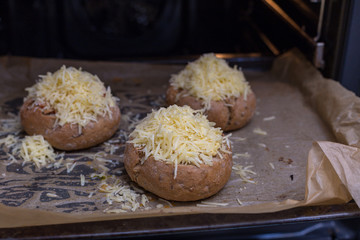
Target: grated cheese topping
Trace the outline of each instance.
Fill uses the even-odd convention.
[[[46,166],[57,161],[58,156],[54,151],[51,145],[40,135],[35,135],[33,136],[25,136],[25,137],[21,142],[21,146],[19,154],[24,161],[23,164],[28,163],[26,162],[31,162],[35,164],[37,168],[41,169],[41,168]],[[62,154],[61,157],[62,159]]]
[[[246,101],[247,95],[251,90],[249,85],[244,76],[243,72],[235,66],[234,68],[231,68],[224,59],[217,58],[214,53],[205,54],[195,61],[188,63],[184,69],[177,74],[171,76],[170,83],[175,89],[185,89],[190,95],[202,100],[204,105],[204,109],[208,110],[211,106],[211,100],[218,101],[227,99],[231,97],[238,97],[243,96]]]
[[[130,135],[129,143],[133,143],[135,147],[140,148],[144,155],[142,163],[151,156],[156,160],[160,160],[174,164],[175,168],[174,178],[176,178],[177,168],[178,164],[191,164],[199,167],[201,164],[212,165],[212,158],[218,154],[222,158],[221,152],[230,152],[226,149],[230,147],[230,142],[227,136],[223,137],[221,128],[214,128],[214,123],[208,121],[205,115],[200,111],[193,110],[188,106],[179,107],[175,104],[167,108],[161,108],[157,111],[153,111],[137,125],[135,129]]]
[[[112,117],[112,113],[110,108],[116,105],[116,98],[112,96],[110,86],[106,89],[104,85],[97,76],[73,67],[62,66],[59,70],[52,74],[48,72],[47,75],[40,75],[40,80],[34,85],[26,89],[29,93],[26,99],[32,98],[35,99],[34,106],[42,106],[44,111],[55,111],[55,115],[57,119],[56,123],[62,126],[67,123],[78,124],[80,130],[91,121],[97,121],[97,116],[107,116]]]

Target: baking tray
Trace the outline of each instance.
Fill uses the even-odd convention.
[[[243,184],[234,175],[228,186],[218,195],[213,198],[217,201],[223,201],[231,196],[234,200],[232,186],[238,184],[241,189],[241,196],[247,210],[236,214],[238,207],[233,205],[227,209],[200,209],[186,204],[175,206],[181,211],[170,211],[166,209],[150,214],[118,216],[91,218],[91,213],[86,213],[85,220],[73,213],[76,220],[71,220],[68,225],[63,219],[48,226],[39,226],[47,223],[33,224],[19,224],[14,227],[2,229],[5,236],[49,237],[100,236],[104,237],[152,233],[179,232],[243,227],[295,222],[359,217],[359,210],[355,202],[345,203],[351,199],[345,192],[342,200],[323,202],[331,206],[323,206],[321,201],[312,204],[317,206],[298,207],[302,204],[275,209],[275,214],[268,209],[257,215],[253,210],[257,204],[282,201],[288,199],[300,202],[304,200],[306,179],[306,157],[311,146],[317,139],[344,143],[348,140],[356,145],[356,136],[351,138],[341,137],[323,115],[319,116],[316,107],[311,107],[311,100],[303,96],[307,91],[295,83],[287,82],[277,72],[276,67],[287,68],[281,61],[295,62],[300,61],[300,65],[304,60],[296,51],[282,57],[271,71],[259,72],[245,70],[245,74],[249,79],[258,98],[258,108],[254,120],[240,133],[233,133],[235,143],[237,136],[253,136],[245,143],[237,142],[234,147],[234,153],[249,151],[253,157],[252,163],[259,176],[254,177],[258,183],[257,188]],[[12,110],[11,105],[19,107],[24,94],[23,87],[32,85],[38,74],[53,70],[54,66],[61,64],[89,67],[93,73],[99,72],[102,79],[111,86],[121,85],[126,88],[112,88],[121,99],[122,113],[127,116],[141,118],[145,116],[144,112],[148,112],[163,105],[164,94],[169,76],[181,69],[182,65],[152,65],[132,63],[125,64],[100,62],[81,62],[68,60],[36,59],[4,57],[1,64],[8,69],[8,75],[3,76],[4,90],[2,94],[3,103],[8,103],[4,110]],[[274,169],[282,169],[281,174],[274,181],[274,187],[266,190],[262,185],[268,181],[268,177]],[[253,129],[259,126],[268,131],[272,138],[264,139],[264,136],[253,135]],[[275,116],[280,127],[265,127],[273,122],[262,122],[268,116]],[[273,170],[270,165],[254,162],[254,159],[264,159],[265,157],[276,166]],[[31,210],[28,214],[39,220],[44,212]],[[302,108],[307,114],[304,119],[295,114]],[[315,128],[310,131],[304,127],[308,122],[315,123]],[[47,205],[43,210],[51,211],[51,204]],[[137,113],[127,114],[137,108],[141,110]],[[93,152],[100,150],[101,146],[88,151]],[[285,129],[290,129],[294,132],[281,133]],[[239,163],[240,159],[234,159],[234,163]],[[131,108],[131,103],[137,106]],[[247,164],[244,159],[241,164]],[[25,75],[27,82],[23,82]],[[282,92],[291,94],[286,96]],[[305,64],[308,69],[312,67]],[[129,125],[124,124],[124,129]],[[293,209],[281,211],[289,208]]]

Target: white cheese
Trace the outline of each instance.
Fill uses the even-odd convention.
[[[267,132],[259,128],[255,128],[253,131],[253,133],[261,135],[267,135]]]
[[[85,176],[82,174],[80,174],[80,184],[81,186],[85,186]]]
[[[263,118],[263,121],[270,121],[275,119],[277,117],[273,116],[269,116],[271,117],[267,117]]]
[[[140,200],[144,207],[148,200],[147,200],[139,194],[133,190],[127,185],[125,185],[120,182],[116,182],[115,184],[111,185],[108,184],[104,182],[98,187],[100,191],[106,193],[106,199],[107,203],[111,205],[114,202],[121,203],[121,209],[123,210],[127,210],[134,211],[140,207]]]
[[[253,167],[252,165],[251,165],[244,167],[241,165],[235,164],[232,168],[236,174],[238,174],[243,181],[247,183],[255,183],[255,181],[247,174],[251,174],[255,175],[257,174],[253,171],[249,169]]]
[[[211,100],[218,101],[227,99],[231,97],[239,97],[241,96],[246,100],[248,94],[251,90],[248,83],[245,79],[243,72],[239,69],[230,67],[225,60],[217,58],[212,52],[208,54],[205,54],[195,61],[188,63],[186,67],[182,71],[175,75],[171,76],[170,83],[175,89],[186,90],[190,95],[202,100],[204,104],[204,109],[210,109],[211,105]]]
[[[157,111],[154,111],[150,114],[137,125],[135,129],[130,135],[130,143],[133,143],[135,147],[140,148],[144,155],[143,162],[151,156],[156,160],[164,161],[173,164],[175,168],[174,178],[176,178],[178,164],[191,164],[197,166],[201,164],[212,165],[212,158],[218,154],[222,157],[221,152],[229,152],[230,142],[228,137],[223,137],[221,129],[214,127],[214,123],[208,121],[201,111],[196,111],[187,106],[181,107],[174,105],[167,108],[161,108]]]
[[[57,161],[58,156],[63,157],[55,153],[51,145],[40,135],[35,135],[33,136],[25,136],[25,137],[21,142],[21,146],[19,154],[24,161],[23,164],[28,163],[26,162],[31,162],[35,164],[37,168],[42,169],[40,168],[45,167],[50,164],[56,163]]]
[[[237,153],[233,155],[233,159],[240,158],[241,157],[245,158],[249,158],[251,155],[247,152],[243,153]]]
[[[40,80],[34,85],[26,89],[29,93],[26,99],[35,99],[34,106],[43,108],[43,110],[54,111],[56,118],[56,123],[62,126],[67,123],[74,124],[78,124],[79,129],[79,133],[81,133],[81,128],[88,124],[91,121],[97,121],[97,116],[107,116],[112,117],[112,112],[110,108],[116,105],[116,99],[111,95],[111,91],[109,87],[106,89],[104,85],[97,76],[81,70],[71,67],[67,68],[63,65],[59,70],[54,73],[48,73],[45,75],[40,76]]]
[[[226,206],[230,204],[226,203],[222,203],[212,202],[207,201],[203,201],[200,203],[208,205],[221,206]]]

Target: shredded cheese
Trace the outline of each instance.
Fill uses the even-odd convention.
[[[276,169],[275,168],[274,164],[270,162],[269,165],[270,165],[272,169]]]
[[[269,116],[271,117],[267,117],[263,118],[263,121],[270,121],[275,119],[277,117],[273,116]]]
[[[0,146],[4,145],[5,147],[10,148],[14,147],[18,142],[19,141],[19,137],[18,137],[14,135],[9,135],[5,138],[0,139]]]
[[[203,201],[200,203],[208,205],[221,206],[226,206],[230,204],[226,203],[221,203],[213,202]]]
[[[38,169],[45,167],[50,164],[57,162],[57,158],[60,156],[62,158],[63,155],[58,155],[55,153],[51,145],[44,139],[42,135],[35,135],[33,136],[25,136],[25,137],[21,142],[21,146],[19,154],[24,161],[23,164],[30,162],[34,163]]]
[[[234,154],[232,158],[234,159],[242,157],[245,158],[249,158],[251,155],[247,152],[243,153],[238,153]]]
[[[80,184],[81,186],[85,186],[86,181],[85,180],[85,176],[82,174],[80,174]]]
[[[259,128],[255,128],[253,131],[253,133],[261,135],[267,135],[267,132]]]
[[[145,194],[139,194],[133,190],[127,185],[125,185],[120,182],[116,182],[115,184],[111,185],[108,184],[104,182],[98,186],[100,192],[102,192],[106,193],[106,199],[107,203],[111,205],[114,202],[121,203],[121,210],[120,212],[126,211],[128,210],[133,211],[137,210],[140,206],[140,202],[143,206],[149,201],[145,195],[145,197],[141,196]],[[110,211],[105,211],[108,212]]]
[[[75,168],[76,164],[76,162],[70,163],[72,162],[67,162],[65,165],[67,169],[67,173],[69,173]]]
[[[56,194],[52,193],[46,193],[47,198],[48,197],[55,198],[60,197]]]
[[[29,93],[26,99],[35,99],[34,106],[37,107],[41,107],[46,111],[54,111],[57,119],[55,122],[61,126],[68,123],[73,124],[78,124],[80,134],[81,132],[81,128],[88,124],[91,121],[97,121],[97,116],[107,116],[112,117],[111,107],[115,106],[117,100],[111,94],[110,86],[106,89],[104,85],[97,76],[73,67],[66,68],[66,66],[62,66],[59,70],[54,73],[47,73],[47,75],[41,75],[39,81],[34,85],[26,89]]]
[[[4,119],[0,119],[0,130],[3,132],[14,132],[18,133],[20,132],[22,128],[21,129],[21,124],[18,116],[13,117],[15,118]]]
[[[186,67],[182,71],[177,74],[172,76],[169,83],[176,89],[185,90],[190,95],[202,100],[204,105],[204,109],[210,109],[211,105],[211,100],[218,101],[227,99],[231,97],[238,97],[242,96],[246,100],[248,94],[251,90],[248,83],[245,79],[243,72],[235,66],[234,68],[229,67],[229,66],[225,60],[217,58],[212,52],[208,54],[205,54],[195,61],[188,63]]]
[[[262,143],[258,143],[258,146],[265,148],[267,147],[266,144]]]
[[[169,207],[173,207],[173,205],[168,201],[164,199],[160,198],[158,198],[158,200],[166,203],[166,205],[167,203]]]
[[[247,174],[251,174],[255,175],[257,174],[253,171],[249,169],[253,167],[252,165],[251,165],[244,167],[241,165],[234,165],[232,168],[236,174],[238,174],[243,181],[247,183],[255,183],[255,181]]]
[[[212,158],[218,154],[222,157],[221,152],[229,152],[230,144],[228,137],[223,137],[221,129],[214,127],[214,123],[208,121],[201,111],[194,110],[187,106],[180,107],[175,105],[165,108],[161,108],[157,111],[154,111],[141,121],[130,135],[130,140],[128,142],[133,143],[135,147],[139,147],[144,154],[143,162],[151,156],[156,160],[168,162],[175,165],[175,169],[174,178],[176,178],[177,170],[177,165],[180,164],[200,166],[200,164],[212,165]]]
[[[238,141],[244,141],[247,139],[244,137],[232,137],[231,140]]]

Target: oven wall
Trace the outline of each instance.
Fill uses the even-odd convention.
[[[121,1],[105,0],[101,1],[95,0],[0,0],[0,55],[5,54],[36,57],[64,58],[104,60],[130,60],[189,56],[210,52],[237,54],[233,61],[239,61],[240,65],[247,59],[264,58],[272,58],[293,47],[297,47],[312,60],[312,54],[314,49],[266,6],[266,0],[170,0],[125,0]],[[324,55],[325,66],[321,70],[325,76],[337,80],[350,90],[360,95],[360,76],[359,72],[360,12],[359,1],[351,0],[326,0],[326,9],[322,34],[319,40],[325,42]],[[283,1],[273,0],[294,16],[301,26],[313,37],[315,33],[319,1],[303,0],[312,11],[300,16],[292,4],[302,0]]]

